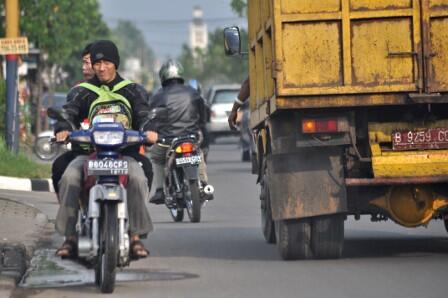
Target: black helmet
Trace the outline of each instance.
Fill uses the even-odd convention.
[[[182,82],[184,81],[183,76],[184,71],[183,67],[178,61],[171,59],[169,60],[163,64],[159,72],[159,77],[162,84],[163,85],[164,85],[166,81],[170,80],[175,79],[181,80]]]

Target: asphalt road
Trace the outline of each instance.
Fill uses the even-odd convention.
[[[346,237],[344,255],[338,260],[300,261],[285,262],[280,259],[275,245],[266,245],[261,233],[258,195],[259,191],[255,183],[255,176],[250,175],[249,164],[239,162],[239,152],[236,144],[221,143],[212,147],[208,170],[210,181],[216,188],[216,199],[203,208],[203,221],[198,224],[172,222],[167,210],[163,207],[149,206],[156,229],[146,242],[151,252],[151,257],[134,263],[121,273],[114,294],[108,297],[265,297],[373,297],[411,298],[416,297],[448,297],[448,236],[441,221],[431,223],[428,228],[404,229],[390,222],[370,223],[368,217],[356,222],[350,217],[346,223]],[[65,263],[60,266],[65,270],[45,279],[45,273],[35,274],[36,278],[15,293],[15,297],[102,297],[91,283],[91,273],[74,263]],[[53,195],[9,193],[18,197],[33,197],[36,206],[44,209],[48,213],[54,212],[56,206]],[[78,285],[53,288],[62,284],[51,283],[68,272],[72,281],[74,273],[82,276]],[[52,244],[37,253],[51,259],[52,252],[62,239],[55,236]]]

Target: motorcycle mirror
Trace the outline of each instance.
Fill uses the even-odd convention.
[[[53,107],[49,107],[47,110],[47,114],[49,118],[54,119],[60,121],[64,121],[70,124],[72,130],[76,130],[76,126],[71,122],[69,115],[74,113],[74,111],[64,109],[60,110],[57,109]]]

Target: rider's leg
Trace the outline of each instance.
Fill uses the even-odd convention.
[[[160,144],[156,144],[151,147],[150,152],[150,156],[153,168],[154,177],[153,180],[153,187],[155,190],[155,194],[150,200],[151,203],[158,204],[163,204],[165,200],[163,192],[163,188],[165,177],[165,166],[166,154],[168,147],[161,146]]]
[[[66,237],[71,237],[76,236],[76,224],[78,219],[79,201],[79,197],[82,189],[83,169],[84,162],[88,159],[88,156],[83,155],[77,157],[69,164],[62,177],[59,183],[59,188],[60,206],[56,218],[56,230],[62,235]]]
[[[143,237],[153,230],[152,222],[144,201],[149,195],[149,189],[147,183],[147,179],[142,169],[134,158],[126,156],[125,159],[129,161],[129,177],[127,187],[128,210],[130,230],[131,235],[138,235]]]
[[[127,188],[127,199],[129,219],[129,226],[131,238],[131,258],[143,258],[148,256],[149,252],[140,240],[142,238],[146,238],[147,234],[153,230],[153,225],[148,211],[145,205],[145,200],[149,195],[149,189],[147,179],[142,168],[135,159],[127,156],[123,158],[129,161],[129,174]]]
[[[200,152],[200,153],[202,161],[199,165],[199,176],[201,181],[206,184],[208,183],[208,178],[206,170],[206,162],[204,162],[204,155],[201,149]]]
[[[159,189],[163,187],[165,176],[164,170],[165,166],[166,154],[167,148],[158,144],[156,144],[151,147],[150,152],[150,157],[153,167],[154,176],[153,179],[153,185],[155,189]]]
[[[56,252],[57,255],[61,257],[70,257],[75,256],[77,247],[76,224],[78,219],[79,203],[79,197],[82,189],[83,171],[83,167],[84,163],[88,157],[83,155],[75,158],[67,167],[59,183],[59,196],[60,204],[56,219],[56,229],[61,235],[65,236],[65,240],[61,247]]]

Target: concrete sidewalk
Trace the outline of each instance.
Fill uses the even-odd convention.
[[[9,297],[14,289],[17,283],[25,272],[34,250],[38,242],[45,233],[48,228],[48,221],[47,216],[35,208],[27,204],[8,198],[0,198],[0,297]]]

